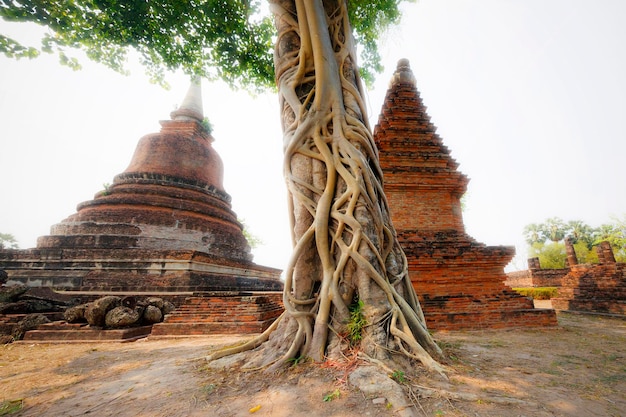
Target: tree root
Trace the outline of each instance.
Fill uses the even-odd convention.
[[[278,32],[275,60],[282,113],[284,155],[284,174],[288,189],[294,251],[285,270],[284,314],[262,334],[241,345],[219,351],[207,356],[210,360],[255,349],[269,340],[267,357],[253,363],[273,371],[296,357],[307,356],[320,363],[325,360],[331,342],[341,336],[349,321],[349,307],[356,299],[363,301],[369,322],[362,335],[365,344],[384,356],[391,346],[408,358],[418,360],[431,370],[444,376],[445,369],[432,357],[441,358],[441,352],[428,333],[418,300],[408,274],[408,264],[391,223],[388,204],[384,194],[377,150],[369,127],[345,0],[269,0]],[[338,335],[328,335],[332,328]]]
[[[263,333],[240,345],[235,346],[222,349],[212,353],[205,358],[208,362],[239,353],[242,353],[256,348],[269,339],[270,334],[278,327],[284,316],[286,314],[283,312]]]
[[[492,403],[504,405],[522,405],[538,407],[541,405],[533,401],[529,401],[510,397],[496,396],[488,396],[471,393],[455,391],[450,391],[442,389],[428,387],[412,384],[409,386],[418,390],[417,394],[423,398],[445,398],[443,399],[471,402],[476,402],[480,401],[488,403]]]

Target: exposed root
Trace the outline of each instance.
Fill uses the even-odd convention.
[[[320,362],[326,358],[329,341],[339,336],[329,335],[329,328],[341,335],[350,319],[349,306],[357,299],[363,301],[368,325],[363,331],[364,344],[383,356],[393,344],[405,357],[421,361],[428,369],[444,374],[444,369],[433,357],[441,357],[441,352],[427,331],[417,296],[409,279],[407,262],[391,223],[388,205],[384,193],[377,151],[369,128],[345,0],[270,0],[278,32],[275,60],[282,112],[285,157],[284,174],[289,194],[294,251],[285,270],[284,314],[296,327],[275,324],[258,337],[243,345],[214,353],[212,359],[256,348],[268,340],[272,331],[290,331],[290,340],[276,347],[281,353],[271,352],[270,360],[258,362],[272,370],[285,364],[292,358],[306,356]]]
[[[235,354],[245,352],[256,348],[269,339],[270,334],[276,329],[284,317],[285,313],[283,312],[263,333],[240,345],[219,350],[210,354],[206,358],[206,360],[211,361]]]
[[[539,404],[534,402],[510,397],[494,396],[488,395],[479,395],[472,393],[456,391],[450,391],[442,389],[427,387],[414,384],[411,384],[411,388],[417,390],[417,395],[422,398],[440,398],[450,400],[472,402],[476,402],[480,401],[484,402],[488,402],[505,405],[522,405],[538,407],[541,406]]]

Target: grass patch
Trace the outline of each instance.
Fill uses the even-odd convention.
[[[480,346],[483,347],[490,349],[493,348],[499,348],[506,347],[509,345],[505,342],[500,340],[494,339],[492,339],[485,343],[481,343]]]
[[[454,341],[450,342],[446,341],[436,340],[437,345],[443,350],[450,349],[457,349],[461,348],[462,344],[462,342],[458,341]]]
[[[553,360],[553,364],[556,364],[560,366],[569,364],[580,365],[584,363],[586,359],[573,355],[568,355],[570,354],[565,355],[559,354],[560,355],[556,355],[558,359],[554,361]]]
[[[526,297],[530,297],[537,300],[548,300],[557,296],[558,291],[558,287],[520,287],[516,288],[513,288],[513,290]]]
[[[23,399],[18,399],[16,400],[7,400],[0,402],[0,416],[5,416],[13,414],[21,410],[23,406]]]
[[[618,382],[626,382],[626,374],[613,374],[611,375],[607,375],[596,378],[596,382],[597,381],[604,384],[614,384]]]
[[[404,372],[403,371],[393,370],[395,371],[391,374],[391,378],[393,379],[400,384],[403,384],[407,382],[407,380]]]
[[[300,357],[288,359],[290,360],[287,360],[292,363],[292,366],[297,366],[298,364],[306,362],[309,358],[305,356],[298,356]]]
[[[324,395],[323,400],[325,402],[329,402],[334,400],[340,398],[341,394],[339,389],[335,389],[334,391]]]

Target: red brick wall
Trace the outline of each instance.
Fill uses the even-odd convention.
[[[464,226],[461,213],[459,197],[435,190],[430,190],[413,189],[407,186],[399,188],[385,186],[385,191],[391,210],[393,222],[397,230],[414,229],[427,231],[434,230],[454,230],[464,233]]]

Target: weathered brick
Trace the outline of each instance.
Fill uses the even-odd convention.
[[[79,204],[76,212],[52,227],[49,235],[38,238],[36,249],[20,250],[0,250],[0,269],[6,270],[9,281],[24,283],[28,285],[87,291],[103,291],[150,292],[207,290],[220,291],[269,291],[281,289],[280,270],[253,264],[250,249],[236,216],[231,207],[231,198],[222,186],[223,163],[212,146],[213,138],[202,126],[202,116],[193,109],[202,108],[191,102],[189,109],[184,106],[172,113],[172,120],[162,121],[161,132],[146,135],[140,139],[128,168],[114,178],[113,184],[96,194],[93,199]],[[198,93],[187,97],[201,97]]]
[[[198,294],[187,298],[181,307],[166,316],[163,322],[154,325],[151,335],[156,336],[200,335],[213,334],[241,334],[262,333],[283,312],[282,297],[282,292],[277,292],[260,295],[240,295],[236,294],[220,296],[205,296]]]
[[[415,81],[407,62],[403,60],[398,65],[385,99],[374,135],[384,176],[384,189],[389,203],[392,219],[409,264],[409,275],[420,299],[428,327],[432,329],[461,329],[551,326],[556,325],[556,317],[553,310],[535,310],[531,300],[517,294],[504,284],[505,277],[504,268],[515,252],[512,247],[486,245],[477,242],[465,233],[460,200],[469,182],[465,175],[457,171],[458,165],[451,157],[449,149],[444,145],[428,115],[415,85]]]
[[[626,316],[626,264],[616,262],[609,243],[603,242],[596,248],[600,264],[580,264],[572,265],[569,271],[562,279],[562,284],[559,289],[557,297],[552,299],[554,309],[573,311],[610,314]]]

